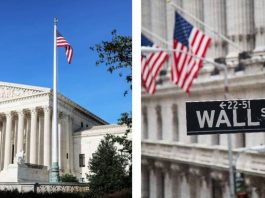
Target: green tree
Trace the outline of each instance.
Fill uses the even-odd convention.
[[[128,170],[127,172],[128,172],[126,179],[126,188],[131,188],[132,184],[132,142],[130,138],[128,137],[131,132],[132,124],[132,120],[131,113],[123,113],[122,112],[121,117],[118,121],[118,124],[121,125],[126,125],[127,127],[127,129],[124,135],[122,136],[112,135],[108,134],[107,137],[110,141],[116,144],[118,144],[120,145],[118,150],[122,155],[123,159],[126,161]]]
[[[110,140],[108,135],[103,139],[102,139],[100,143],[96,152],[92,156],[89,162],[89,166],[90,172],[87,176],[89,183],[88,183],[90,191],[91,197],[99,197],[106,194],[110,194],[115,192],[120,191],[126,187],[127,180],[127,176],[126,169],[127,163],[123,156],[119,152],[114,142]]]
[[[130,36],[126,36],[118,35],[116,30],[113,30],[111,34],[112,34],[112,39],[109,41],[102,41],[101,43],[97,44],[93,47],[90,47],[90,49],[97,52],[98,54],[98,60],[96,61],[96,65],[102,65],[102,64],[106,65],[107,69],[108,72],[112,73],[116,70],[118,72],[120,77],[124,77],[125,81],[129,84],[129,89],[128,89],[124,91],[124,95],[128,95],[128,91],[132,89],[132,40]]]
[[[98,53],[98,60],[96,61],[96,65],[100,65],[105,64],[108,72],[112,73],[115,71],[119,72],[119,77],[125,77],[125,81],[129,84],[129,88],[123,92],[125,97],[128,93],[128,92],[132,90],[132,40],[130,36],[126,36],[118,35],[116,29],[112,33],[112,39],[109,41],[103,41],[90,48]],[[118,170],[126,173],[125,176],[126,177],[122,176],[123,183],[123,187],[131,190],[132,184],[132,142],[128,136],[131,131],[132,125],[132,117],[131,113],[126,112],[121,114],[121,116],[118,121],[118,124],[122,125],[126,125],[127,127],[126,133],[122,136],[108,135],[106,136],[106,140],[116,145],[117,143],[119,146],[120,157],[126,166],[122,166],[123,170]],[[122,167],[114,167],[114,169],[118,169]]]

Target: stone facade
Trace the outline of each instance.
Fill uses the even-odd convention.
[[[160,77],[156,93],[153,97],[142,91],[142,197],[159,198],[224,198],[229,197],[228,155],[227,148],[227,135],[212,135],[186,136],[186,122],[185,101],[194,101],[224,100],[224,76],[222,71],[218,74],[213,74],[214,66],[210,64],[204,64],[188,95],[170,82],[169,71],[166,76]],[[186,15],[187,20],[203,30],[213,39],[206,58],[212,59],[222,57],[226,59],[228,71],[229,92],[228,99],[253,99],[264,98],[265,76],[264,62],[265,58],[264,45],[265,47],[264,22],[265,18],[263,13],[265,2],[257,0],[220,0],[216,1],[206,0],[172,0],[170,4],[163,0],[154,1],[148,0],[142,0],[142,26],[170,43],[173,37],[174,12],[176,8],[172,4],[177,4],[198,18],[204,21],[216,31],[226,36],[236,43],[240,49],[235,48],[230,44],[213,34],[207,29],[196,23]],[[249,197],[258,198],[265,197],[265,189],[263,184],[265,180],[265,162],[263,153],[251,152],[241,152],[239,148],[261,145],[265,144],[265,133],[239,133],[232,135],[233,156],[237,170],[245,174],[245,180]],[[251,58],[241,61],[245,67],[238,71],[238,53],[242,51],[252,51]],[[143,29],[143,33],[156,43],[162,43],[159,39],[150,35]],[[169,70],[169,63],[164,67]]]
[[[25,163],[43,165],[49,169],[51,164],[51,151],[52,147],[51,142],[52,120],[52,90],[48,88],[30,86],[11,83],[0,82],[0,172],[0,177],[6,171],[11,164],[16,164],[16,154],[23,151],[24,155]],[[108,125],[108,123],[59,93],[58,98],[58,114],[59,152],[59,167],[61,173],[69,173],[73,174],[79,178],[84,176],[88,171],[87,164],[89,158],[96,149],[99,141],[106,133],[120,134],[121,131],[125,132],[125,127],[114,125]],[[85,155],[85,168],[79,167],[79,161],[78,157],[81,153]],[[91,142],[88,138],[92,138],[97,137],[97,142]],[[89,146],[85,144],[89,142]]]

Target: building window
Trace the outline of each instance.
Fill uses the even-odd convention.
[[[173,141],[179,141],[179,130],[178,126],[179,128],[178,119],[178,112],[177,105],[175,104],[173,104],[172,109],[173,118],[172,116],[173,131]]]
[[[156,108],[157,122],[157,138],[158,140],[162,140],[162,123],[163,125],[162,121],[161,108],[161,107],[159,104]]]
[[[142,126],[144,127],[142,129],[143,139],[148,139],[148,123],[147,112],[147,108],[145,107],[143,107],[142,111],[143,121],[142,125],[143,124]]]
[[[81,128],[83,128],[83,122],[81,122]]]
[[[79,154],[79,167],[85,167],[85,154]]]

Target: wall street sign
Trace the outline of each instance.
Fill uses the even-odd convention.
[[[261,132],[264,131],[265,133],[265,99],[261,99],[257,100],[236,100],[218,101],[196,102],[187,102],[186,105],[187,132],[188,135],[214,134],[229,133]]]

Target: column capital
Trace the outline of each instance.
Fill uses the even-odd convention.
[[[212,171],[210,174],[210,177],[213,179],[221,181],[226,181],[228,177],[228,173],[227,173],[223,171],[214,170],[216,171]]]
[[[13,114],[12,111],[9,111],[4,113],[6,117],[7,118],[11,118]]]
[[[37,109],[35,108],[31,108],[30,110],[31,114],[36,115],[37,113]]]
[[[44,106],[42,107],[44,112],[49,112],[53,109],[49,106]]]
[[[24,110],[22,109],[23,110],[19,110],[16,112],[18,115],[19,116],[24,116],[25,114]]]

